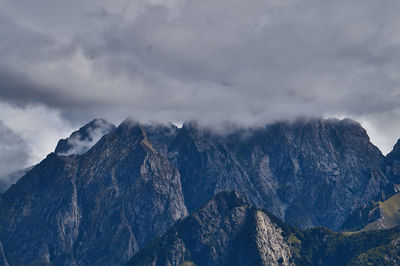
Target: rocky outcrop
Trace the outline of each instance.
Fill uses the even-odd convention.
[[[82,154],[86,152],[99,141],[101,137],[115,129],[115,125],[103,119],[95,119],[76,131],[71,134],[69,138],[59,140],[54,152],[57,154],[61,155]]]
[[[186,265],[239,265],[288,265],[292,264],[291,252],[289,247],[282,235],[282,229],[271,221],[267,214],[250,206],[250,204],[236,192],[221,192],[196,212],[177,224],[163,237],[155,241],[136,255],[127,265]]]
[[[322,227],[318,227],[301,231],[284,223],[272,215],[250,206],[237,192],[223,192],[216,195],[213,199],[187,218],[173,226],[164,236],[153,241],[130,260],[128,265],[240,265],[329,265],[333,266],[342,265],[398,265],[400,261],[399,251],[400,235],[400,227],[387,230],[360,232],[349,234],[337,233]]]
[[[375,199],[367,204],[365,204],[354,210],[343,225],[342,229],[351,231],[358,230],[380,229],[391,228],[400,224],[400,216],[398,211],[400,204],[400,199],[399,195],[400,189],[400,139],[394,146],[392,151],[386,156],[382,162],[382,171],[385,175],[388,181],[388,183],[375,198]]]
[[[288,265],[292,264],[292,255],[289,246],[283,236],[282,237],[283,230],[273,223],[267,214],[263,212],[258,210],[255,214],[256,227],[255,228],[256,232],[255,239],[261,260],[262,265]]]
[[[144,129],[131,121],[125,121],[122,125],[103,138],[88,152],[80,156],[73,155],[68,157],[51,154],[4,194],[0,224],[0,239],[6,244],[3,248],[7,260],[10,265],[33,263],[63,265],[121,265],[141,247],[153,238],[162,234],[176,221],[186,216],[188,213],[184,204],[179,172],[163,157],[154,149],[146,137]]]
[[[341,229],[344,231],[358,231],[363,229],[369,224],[373,223],[378,220],[382,218],[382,210],[378,202],[372,201],[367,204],[365,204],[359,208],[353,211],[351,214],[346,220]]]
[[[199,231],[200,240],[189,237],[192,232],[177,230],[183,234],[161,259],[171,264],[188,260],[188,253],[199,254],[199,259],[210,259],[210,263],[281,263],[290,263],[290,253],[280,238],[279,228],[269,215],[265,215],[253,208],[264,209],[291,224],[303,228],[321,225],[335,230],[340,228],[352,210],[374,199],[389,182],[383,169],[384,158],[378,149],[372,145],[364,129],[356,122],[349,120],[329,120],[315,119],[292,122],[278,122],[261,128],[239,129],[222,134],[187,123],[180,129],[172,125],[141,125],[128,120],[105,135],[89,150],[65,156],[63,152],[51,154],[1,196],[0,233],[5,259],[10,265],[31,263],[65,265],[121,265],[153,239],[165,233],[170,226],[190,213],[195,214],[183,222]],[[237,190],[249,200],[245,203],[236,196],[237,200],[208,201],[220,192]],[[241,253],[255,260],[248,262],[240,258]],[[196,212],[203,205],[208,207]]]
[[[371,143],[364,129],[356,122],[349,120],[329,120],[315,119],[292,122],[280,122],[261,128],[234,131],[224,135],[214,133],[210,130],[201,129],[192,124],[184,125],[170,146],[169,158],[180,171],[186,206],[192,211],[199,207],[211,197],[220,191],[238,190],[257,207],[266,209],[289,223],[303,228],[320,225],[335,229],[339,229],[351,211],[375,198],[388,182],[380,167],[384,158],[380,151]]]
[[[375,230],[393,228],[400,225],[400,192],[394,195],[383,201],[371,202],[367,205],[353,212],[349,217],[344,225],[344,230],[348,231],[367,230]]]

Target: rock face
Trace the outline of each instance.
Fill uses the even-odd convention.
[[[80,156],[73,155],[68,157],[51,154],[3,195],[0,222],[0,238],[3,243],[7,243],[3,248],[6,259],[10,265],[36,263],[62,265],[120,265],[127,261],[144,244],[165,232],[170,225],[188,214],[184,204],[179,172],[151,146],[142,127],[131,122],[127,121],[102,139],[88,152]]]
[[[257,207],[266,209],[289,223],[303,228],[320,225],[338,230],[348,215],[362,204],[374,199],[388,182],[380,167],[384,158],[381,153],[370,141],[364,129],[356,122],[349,120],[322,120],[316,119],[291,123],[279,122],[262,128],[236,131],[228,135],[218,135],[189,124],[182,127],[171,145],[169,157],[180,171],[186,206],[192,211],[199,207],[216,193],[225,190],[238,190]]]
[[[384,163],[384,170],[386,174],[390,181],[396,184],[400,184],[400,138],[395,145],[393,149],[386,157]]]
[[[213,262],[228,263],[228,259],[247,265],[237,254],[253,254],[254,263],[289,263],[290,252],[284,247],[279,236],[279,228],[268,221],[271,217],[249,206],[264,209],[291,224],[303,228],[322,225],[335,230],[340,228],[353,210],[375,199],[390,182],[386,176],[384,157],[376,147],[372,145],[364,129],[356,122],[349,120],[331,120],[313,119],[293,122],[280,122],[260,128],[235,130],[223,135],[187,122],[181,129],[171,125],[140,125],[128,120],[102,137],[95,145],[85,152],[71,152],[71,147],[64,149],[62,144],[51,154],[0,197],[0,240],[3,245],[4,260],[11,265],[35,263],[48,263],[58,265],[121,265],[151,240],[165,233],[172,224],[197,210],[221,191],[238,191],[250,202],[245,204],[239,199],[215,201],[205,205],[207,213],[198,212],[185,222],[201,231],[204,236],[200,240],[190,239],[188,231],[169,252],[173,258],[186,259],[184,252],[188,243],[200,243],[191,248],[201,256],[200,247],[205,243],[213,248],[203,250]],[[207,230],[220,230],[221,234],[214,239]],[[245,242],[237,241],[230,235],[234,235]],[[84,136],[83,130],[73,136]],[[198,222],[204,217],[209,217],[206,222]],[[242,232],[253,236],[249,240]]]
[[[388,179],[388,183],[375,200],[363,205],[359,208],[353,211],[344,224],[342,229],[350,231],[362,230],[381,229],[391,228],[400,225],[400,214],[398,211],[400,207],[400,139],[395,145],[393,149],[384,159],[382,163],[382,171]]]
[[[58,143],[55,149],[55,153],[61,155],[82,154],[89,150],[95,144],[99,141],[101,137],[115,129],[114,125],[103,119],[95,119],[71,134],[69,138],[61,139]]]
[[[398,265],[400,261],[399,251],[400,245],[400,227],[388,230],[361,232],[350,235],[334,232],[322,227],[318,227],[301,231],[285,224],[277,218],[263,211],[250,206],[237,192],[223,192],[218,194],[200,209],[188,217],[174,225],[164,236],[155,240],[132,257],[128,264],[137,266],[146,265],[205,265],[209,266],[224,265],[330,265],[334,266],[343,265]]]
[[[373,201],[354,211],[348,218],[343,226],[343,230],[347,231],[370,230],[375,230],[393,228],[400,225],[400,193],[398,193],[385,200],[377,202]]]
[[[279,264],[284,265],[288,265],[292,264],[292,255],[289,246],[286,242],[282,235],[283,230],[276,225],[272,223],[272,222],[267,214],[263,212],[258,210],[255,215],[255,220],[256,224],[255,228],[256,232],[255,239],[257,246],[258,252],[261,258],[261,265],[275,265]]]
[[[271,221],[267,214],[259,210],[254,209],[249,203],[236,192],[221,192],[196,212],[177,224],[163,237],[155,241],[132,259],[127,265],[178,265],[194,263],[194,265],[288,265],[292,264],[291,252],[289,247],[282,235],[282,229]]]

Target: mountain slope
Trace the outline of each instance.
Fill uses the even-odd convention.
[[[197,265],[276,265],[280,263],[287,265],[291,263],[291,253],[288,245],[281,236],[282,230],[270,220],[268,215],[251,207],[249,203],[236,192],[221,192],[201,208],[189,217],[178,223],[162,238],[154,242],[147,248],[142,251],[131,260],[127,265],[183,265],[193,263]]]
[[[377,197],[376,199],[366,204],[364,204],[359,208],[354,210],[344,223],[342,229],[346,231],[368,230],[375,229],[382,229],[391,228],[400,225],[400,193],[399,195],[400,187],[400,139],[394,146],[392,151],[385,157],[382,163],[382,170],[385,174],[388,180],[388,183]]]
[[[253,208],[236,192],[223,192],[218,194],[206,204],[193,214],[176,224],[162,237],[154,241],[144,248],[129,261],[127,265],[254,265],[381,265],[398,265],[400,261],[399,251],[400,245],[400,228],[387,230],[363,232],[350,235],[332,232],[331,230],[321,227],[300,231],[293,227],[287,225],[278,219],[264,211]]]
[[[343,226],[344,231],[374,230],[393,228],[400,225],[400,193],[398,193],[385,200],[381,201],[373,201],[367,204],[356,210],[350,215],[346,221]]]
[[[192,123],[186,124],[180,129],[172,125],[141,125],[128,120],[101,138],[94,146],[84,153],[67,156],[53,153],[23,177],[0,197],[0,241],[3,246],[4,258],[10,265],[36,263],[49,263],[59,265],[121,265],[150,241],[166,232],[172,224],[194,212],[221,191],[237,190],[248,199],[250,205],[267,211],[283,219],[290,224],[305,228],[321,225],[338,230],[353,210],[377,198],[383,188],[390,183],[382,170],[384,158],[377,148],[371,144],[365,131],[358,123],[348,120],[324,120],[316,119],[293,122],[280,122],[260,128],[234,130],[225,134],[220,134],[208,129],[201,128]],[[261,224],[250,233],[255,235],[262,224],[269,224],[268,219],[246,206],[243,220],[226,220],[231,228],[222,229],[239,237],[250,224]],[[214,250],[221,244],[230,255],[217,253],[222,262],[234,257],[236,250],[247,254],[248,250],[240,246],[231,250],[234,240],[215,239]],[[269,240],[260,238],[255,243],[252,237],[252,251],[257,253]],[[262,261],[267,258],[252,256]]]
[[[293,123],[280,122],[260,128],[235,131],[227,135],[216,134],[209,130],[199,128],[191,124],[184,125],[170,146],[168,158],[174,163],[180,172],[186,205],[190,211],[194,211],[219,191],[230,190],[238,190],[257,207],[266,209],[291,224],[303,228],[320,225],[338,230],[349,214],[363,204],[376,198],[388,181],[381,168],[384,157],[381,153],[370,141],[364,129],[356,122],[349,120],[316,120],[301,120]]]
[[[49,263],[59,265],[75,264],[80,265],[94,264],[99,265],[121,265],[143,245],[154,237],[164,233],[171,224],[188,214],[183,201],[179,173],[168,161],[157,153],[146,138],[144,129],[130,121],[126,121],[115,130],[100,140],[91,150],[80,156],[73,155],[68,157],[51,154],[3,195],[0,222],[0,235],[6,259],[10,265],[36,263]]]
[[[400,236],[400,227],[388,230],[371,231],[355,233],[349,235],[341,233],[335,233],[325,228],[318,227],[304,231],[295,233],[299,241],[300,251],[296,254],[295,259],[296,265],[329,265],[333,266],[342,265],[398,265],[400,262],[400,257],[398,253]]]

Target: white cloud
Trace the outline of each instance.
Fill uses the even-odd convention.
[[[0,103],[1,120],[3,121],[5,125],[13,131],[22,139],[31,153],[28,159],[19,163],[24,167],[25,167],[35,164],[44,159],[47,154],[53,151],[56,146],[59,139],[68,136],[73,130],[73,128],[68,121],[61,118],[59,111],[53,110],[43,106],[26,106],[22,108],[4,103]],[[11,144],[18,146],[15,142]],[[14,170],[20,170],[20,168]]]

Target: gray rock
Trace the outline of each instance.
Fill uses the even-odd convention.
[[[326,226],[335,230],[339,229],[351,211],[376,197],[388,182],[387,178],[381,169],[381,165],[384,158],[380,151],[371,143],[365,130],[357,123],[348,119],[342,120],[329,120],[316,119],[293,122],[280,122],[257,129],[239,130],[227,135],[218,135],[209,130],[200,129],[192,124],[184,125],[171,145],[169,157],[179,170],[181,176],[186,205],[190,211],[194,211],[219,191],[230,190],[238,190],[257,207],[266,209],[290,224],[305,228],[313,226]]]
[[[142,246],[155,237],[161,235],[175,222],[188,214],[183,200],[179,172],[151,146],[142,127],[126,120],[121,126],[106,136],[91,150],[80,156],[59,156],[51,154],[3,195],[3,210],[1,214],[0,238],[5,243],[4,250],[10,264],[48,263],[59,265],[122,265]]]
[[[152,243],[132,258],[128,265],[249,265],[293,265],[291,250],[282,235],[282,230],[277,224],[273,223],[267,214],[254,208],[236,192],[221,192],[196,212],[175,225],[167,234]]]
[[[190,247],[197,253],[204,243],[210,243],[204,257],[216,262],[227,263],[228,259],[247,265],[237,254],[245,254],[261,263],[289,263],[290,254],[281,244],[278,233],[272,238],[264,238],[260,232],[276,232],[280,229],[269,224],[268,217],[251,211],[250,205],[266,210],[283,219],[290,224],[305,228],[322,225],[338,230],[353,210],[376,198],[389,181],[383,170],[384,158],[378,149],[372,145],[364,129],[356,122],[349,120],[329,120],[314,119],[293,122],[280,122],[260,128],[234,130],[227,134],[219,134],[192,124],[186,124],[180,129],[170,125],[140,125],[128,120],[104,136],[90,149],[84,153],[65,156],[53,153],[23,177],[5,193],[1,196],[0,233],[5,259],[11,265],[31,263],[65,265],[121,265],[153,239],[165,233],[171,225],[195,211],[220,192],[236,190],[250,200],[245,205],[240,199],[209,203],[205,214],[200,211],[186,221],[193,222],[201,236],[199,246]],[[169,252],[171,258],[164,260],[171,264],[178,263],[185,256],[187,240],[180,238]],[[197,224],[193,219],[202,218],[207,220]],[[242,232],[252,234],[251,238],[243,237]],[[222,230],[214,238],[212,230]],[[237,242],[232,235],[245,240]],[[231,212],[230,205],[237,206]],[[184,233],[189,237],[192,231]]]

